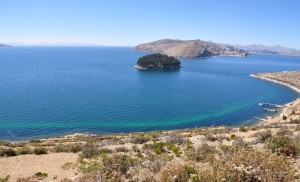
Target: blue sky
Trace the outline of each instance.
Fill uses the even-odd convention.
[[[222,43],[241,44],[253,44],[280,45],[300,49],[300,0],[294,0],[182,0],[0,0],[0,43],[43,44],[68,44],[72,45],[89,44],[117,46],[132,45],[164,38],[179,39],[194,39],[209,40]]]

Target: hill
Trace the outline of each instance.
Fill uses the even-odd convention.
[[[185,41],[181,40],[163,39],[161,40],[160,40],[148,43],[141,44],[135,47],[134,49],[138,51],[143,51],[147,52],[160,53],[165,54],[169,56],[187,58],[198,58],[202,57],[223,56],[247,56],[248,54],[247,52],[241,49],[234,48],[233,46],[224,44],[216,43],[210,41],[194,40],[187,40]]]
[[[12,47],[10,45],[2,44],[0,44],[0,47]]]
[[[180,68],[180,61],[173,57],[157,53],[155,54],[147,55],[142,57],[138,60],[136,68],[141,69],[176,69]]]
[[[300,56],[300,50],[295,49],[291,48],[284,47],[279,45],[273,46],[267,46],[260,44],[258,45],[254,44],[252,45],[248,45],[244,46],[240,45],[231,45],[234,47],[238,49],[242,49],[249,52],[257,53],[261,53],[278,54],[283,55],[296,56]]]

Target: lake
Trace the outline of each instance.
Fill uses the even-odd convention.
[[[180,59],[183,67],[177,71],[151,71],[137,70],[133,67],[140,56],[146,55],[147,53],[133,51],[131,47],[13,47],[0,49],[0,140],[25,140],[78,132],[103,133],[128,132],[190,128],[217,125],[229,125],[252,124],[257,121],[252,118],[266,116],[263,108],[258,106],[258,102],[267,102],[279,104],[290,102],[299,97],[298,93],[286,87],[250,77],[251,73],[278,71],[300,70],[300,57],[295,57],[266,54],[253,54],[248,57],[219,57],[196,59]]]

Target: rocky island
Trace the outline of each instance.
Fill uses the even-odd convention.
[[[230,45],[215,43],[210,41],[194,40],[189,40],[185,41],[181,40],[163,39],[156,41],[152,42],[138,45],[134,49],[138,51],[143,51],[148,52],[159,53],[174,57],[191,58],[211,57],[214,56],[241,56],[243,57],[248,56],[248,52],[244,51],[243,49],[239,49],[234,47]]]
[[[168,70],[179,69],[181,64],[181,62],[177,59],[176,58],[165,55],[158,53],[154,54],[148,55],[142,57],[137,61],[137,65],[135,67],[138,69],[148,69],[155,70],[153,69]]]

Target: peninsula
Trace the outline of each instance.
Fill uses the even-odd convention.
[[[160,40],[148,43],[141,44],[133,48],[136,49],[134,50],[156,53],[161,53],[169,56],[185,58],[199,58],[203,57],[222,56],[241,56],[243,57],[248,56],[248,52],[245,51],[241,49],[234,48],[233,46],[224,44],[216,43],[210,41],[194,40],[189,40],[185,41],[181,40],[163,39],[161,40]]]
[[[165,55],[158,53],[154,54],[148,55],[142,57],[138,59],[137,64],[135,67],[138,69],[152,69],[150,70],[157,69],[162,69],[166,70],[179,69],[181,64],[181,62],[177,59],[176,58]]]
[[[0,142],[0,181],[28,181],[33,182],[44,181],[77,182],[96,181],[100,179],[104,181],[152,181],[156,182],[167,181],[282,181],[299,181],[300,175],[300,98],[283,106],[281,114],[262,119],[264,121],[253,126],[241,126],[237,127],[219,126],[196,128],[168,131],[155,131],[124,134],[125,133],[100,135],[86,134],[75,134],[59,137],[12,143],[4,141]],[[252,76],[288,86],[296,90],[300,90],[300,71],[290,72],[266,73],[253,74]]]

